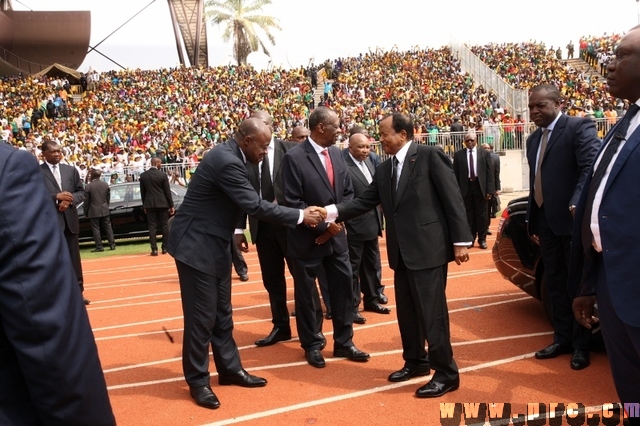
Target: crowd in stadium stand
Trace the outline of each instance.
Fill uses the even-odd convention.
[[[466,129],[482,130],[486,141],[497,144],[502,139],[504,147],[523,146],[524,124],[521,116],[514,117],[499,104],[494,93],[474,84],[471,76],[462,72],[459,63],[448,47],[437,49],[416,49],[409,51],[378,51],[326,62],[319,67],[257,71],[250,67],[223,66],[206,68],[178,68],[147,71],[131,70],[91,73],[91,85],[79,100],[71,101],[69,81],[62,77],[6,77],[0,80],[0,139],[38,155],[41,142],[48,137],[59,142],[69,163],[76,164],[84,175],[92,166],[109,173],[116,182],[134,179],[147,167],[151,157],[158,156],[166,163],[183,163],[186,171],[195,169],[198,159],[206,149],[231,137],[238,124],[255,109],[266,109],[274,119],[274,134],[286,139],[294,126],[305,125],[310,109],[315,106],[314,91],[317,87],[324,93],[319,102],[336,110],[345,135],[353,125],[363,126],[376,140],[378,119],[395,110],[412,116],[417,131],[426,143],[442,143],[455,119]],[[530,42],[515,44],[493,44],[471,48],[485,63],[515,87],[528,89],[540,83],[558,84],[567,101],[567,113],[616,120],[624,106],[607,95],[602,76],[589,78],[557,59],[557,52],[539,43]],[[585,37],[580,40],[580,53],[589,52],[610,51],[618,35],[607,37]]]

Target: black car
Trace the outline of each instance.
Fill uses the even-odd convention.
[[[129,182],[125,183],[115,184],[110,186],[110,206],[111,222],[115,239],[123,238],[140,237],[148,236],[148,224],[146,215],[143,210],[139,182]],[[81,242],[93,241],[93,237],[90,220],[85,217],[82,203],[78,208],[80,227],[80,233],[79,238]],[[186,193],[186,188],[175,184],[170,184],[170,187],[175,209],[179,207]]]
[[[541,301],[550,321],[552,317],[551,301],[543,283],[546,278],[544,264],[541,258],[539,242],[528,234],[526,220],[528,197],[524,196],[510,201],[502,213],[498,226],[496,241],[492,250],[493,259],[497,270],[508,280],[533,297]],[[594,333],[599,332],[599,327],[593,327]]]

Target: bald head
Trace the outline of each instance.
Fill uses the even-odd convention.
[[[263,122],[264,124],[268,126],[271,131],[273,130],[273,123],[271,115],[266,111],[264,110],[256,110],[251,113],[251,118],[256,118]]]
[[[297,126],[292,129],[291,136],[291,141],[296,142],[302,142],[309,136],[310,132],[306,127],[301,126]]]
[[[161,164],[162,164],[162,160],[160,158],[156,157],[155,157],[151,159],[151,163],[152,167],[160,168]]]
[[[238,128],[236,135],[236,139],[239,146],[245,155],[248,161],[254,164],[258,164],[263,159],[267,152],[267,148],[271,140],[271,130],[264,122],[257,118],[250,118],[243,121]]]

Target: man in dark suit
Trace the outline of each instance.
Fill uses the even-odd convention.
[[[86,311],[77,288],[78,283],[61,228],[50,225],[57,221],[57,211],[49,199],[50,194],[36,160],[31,154],[0,142],[0,190],[4,202],[0,204],[0,311],[0,425],[10,425],[111,426],[115,423],[95,343]],[[57,150],[55,144],[44,147]],[[17,205],[21,213],[16,214]]]
[[[465,215],[464,205],[449,159],[443,151],[435,147],[419,145],[412,141],[414,124],[408,116],[398,113],[382,118],[379,124],[382,147],[391,158],[381,163],[377,169],[373,180],[365,192],[353,200],[336,206],[327,206],[327,220],[348,220],[381,204],[386,221],[386,236],[389,265],[395,271],[394,284],[398,321],[403,349],[404,367],[387,378],[393,382],[405,381],[417,376],[428,375],[431,367],[436,370],[431,381],[416,391],[417,397],[438,397],[459,387],[459,376],[450,341],[449,321],[445,292],[448,263],[454,259],[458,264],[469,259],[467,249],[471,236]],[[428,343],[429,353],[425,350],[425,338]]]
[[[359,316],[364,320],[357,310],[362,299],[361,294],[364,294],[363,306],[364,310],[381,314],[388,314],[392,311],[388,308],[381,306],[378,299],[379,294],[377,289],[381,287],[381,270],[378,237],[382,236],[382,214],[380,209],[377,207],[366,213],[346,222],[347,237],[349,248],[349,256],[351,264],[354,293],[354,305],[355,313],[354,322],[358,322]],[[356,197],[363,193],[372,181],[376,169],[370,159],[370,141],[364,134],[356,133],[349,138],[349,146],[342,154],[348,168]],[[359,323],[365,323],[361,319]]]
[[[600,143],[594,122],[588,118],[571,117],[561,113],[562,100],[558,89],[552,85],[539,85],[532,90],[529,100],[530,118],[539,127],[527,138],[526,153],[529,166],[530,190],[527,214],[528,230],[531,235],[536,235],[539,240],[545,276],[543,292],[547,292],[552,305],[554,333],[553,343],[535,354],[537,359],[553,358],[566,353],[573,353],[570,364],[572,369],[578,370],[589,366],[590,333],[575,321],[571,308],[575,290],[568,291],[568,270],[574,210]]]
[[[269,346],[281,341],[291,340],[290,316],[287,306],[287,294],[285,272],[285,261],[287,257],[287,228],[249,216],[249,224],[252,243],[256,245],[262,276],[263,284],[269,295],[273,327],[269,335],[254,342],[258,346]],[[256,191],[264,200],[281,205],[285,203],[281,174],[282,159],[286,151],[297,144],[278,139],[272,136],[267,149],[267,154],[260,164],[246,163],[249,180]],[[260,120],[272,131],[272,117],[265,111],[253,111],[251,116]],[[243,233],[236,236],[241,239],[242,244],[245,248],[247,244]],[[245,220],[244,215],[240,227],[244,228]]]
[[[325,362],[321,352],[324,343],[316,331],[322,323],[322,311],[314,295],[318,269],[322,266],[327,276],[334,333],[334,356],[347,358],[353,361],[367,361],[370,355],[361,351],[353,344],[353,293],[346,235],[343,227],[335,223],[328,224],[324,223],[315,228],[299,226],[289,230],[287,243],[288,255],[292,258],[291,269],[294,278],[296,321],[298,334],[308,363],[317,368],[325,367]],[[283,158],[282,173],[286,205],[298,208],[304,208],[310,205],[327,205],[352,198],[353,192],[350,176],[340,152],[334,145],[339,134],[339,119],[335,112],[325,107],[317,107],[309,117],[310,136],[302,143],[288,150]]]
[[[158,226],[163,237],[162,250],[163,255],[167,253],[168,237],[168,228],[167,226],[169,217],[174,214],[174,206],[168,178],[167,174],[161,170],[162,160],[157,157],[151,158],[151,168],[140,175],[140,188],[144,211],[147,217],[149,228],[149,237],[151,249],[151,256],[158,256],[156,236]]]
[[[62,157],[61,149],[58,144],[47,139],[42,145],[42,155],[45,161],[40,167],[45,177],[45,182],[51,198],[58,212],[58,224],[63,231],[72,263],[81,293],[84,291],[82,267],[79,246],[79,223],[77,207],[85,198],[85,192],[77,170],[73,167],[65,164],[60,164]],[[83,296],[84,303],[88,305],[90,301]]]
[[[635,26],[618,43],[612,60],[607,67],[607,83],[611,96],[628,100],[630,104],[628,112],[606,136],[603,145],[587,175],[583,190],[576,209],[569,277],[569,286],[578,292],[573,304],[573,311],[577,320],[588,329],[598,320],[593,317],[593,309],[597,298],[598,315],[616,389],[621,402],[637,404],[640,400],[640,312],[637,305],[640,298],[640,286],[638,277],[637,258],[640,234],[635,213],[640,210],[640,198],[637,194],[637,184],[640,180],[640,77],[637,71],[640,67],[640,26]],[[629,418],[630,425],[640,425],[640,418]]]
[[[501,189],[500,170],[500,157],[497,153],[493,152],[493,146],[487,143],[482,143],[481,148],[490,154],[492,162],[494,181],[494,185],[495,191],[490,200],[488,200],[487,207],[487,235],[491,235],[490,226],[491,219],[496,217],[497,214],[500,210],[500,201],[499,194]]]
[[[475,132],[471,131],[464,135],[464,142],[466,147],[456,152],[453,159],[453,167],[464,202],[468,222],[473,238],[471,247],[477,235],[479,247],[487,250],[486,238],[487,224],[487,202],[495,192],[494,177],[491,157],[485,150],[477,149],[477,141]]]
[[[198,405],[212,409],[218,408],[220,403],[210,386],[208,347],[212,346],[219,384],[252,387],[266,386],[266,380],[249,374],[242,367],[238,350],[232,334],[233,328],[231,298],[231,247],[234,231],[242,212],[259,219],[282,225],[292,226],[303,222],[308,225],[316,225],[324,216],[317,209],[309,208],[302,210],[285,208],[261,199],[249,182],[245,161],[257,164],[266,154],[271,135],[269,129],[259,120],[253,118],[243,121],[240,125],[235,139],[220,144],[201,161],[171,227],[168,251],[175,258],[180,283],[183,313],[185,322],[182,354],[183,370],[192,396]]]
[[[96,246],[92,252],[100,252],[104,251],[102,242],[101,227],[104,229],[111,251],[116,249],[113,232],[110,219],[110,211],[109,207],[110,199],[110,189],[108,184],[100,179],[102,172],[96,169],[91,169],[90,176],[91,181],[85,189],[86,198],[84,203],[85,209],[85,216],[89,218],[91,222],[93,236]]]

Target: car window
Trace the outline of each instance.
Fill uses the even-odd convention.
[[[132,192],[132,201],[141,201],[142,199],[139,185],[133,185]]]
[[[114,186],[110,188],[110,200],[113,202],[121,201],[125,201],[127,188],[124,184],[123,186]]]

